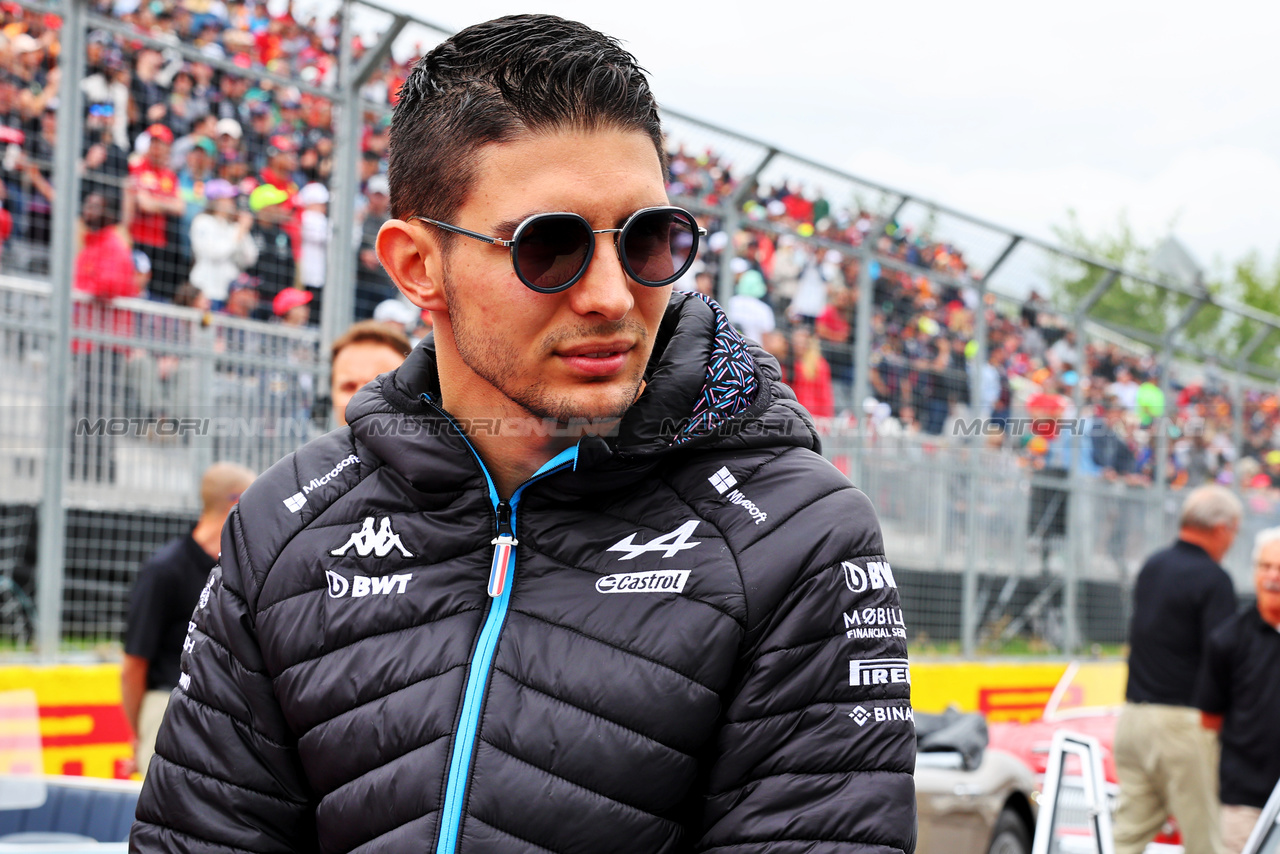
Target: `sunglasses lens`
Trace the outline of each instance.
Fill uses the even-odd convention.
[[[633,220],[624,236],[623,251],[630,269],[639,282],[650,285],[667,284],[683,273],[692,259],[692,253],[695,247],[696,227],[689,215],[677,210],[661,209],[640,215]]]
[[[516,247],[516,262],[519,272],[525,280],[539,290],[555,291],[569,283],[582,271],[593,235],[583,221],[573,216],[549,215],[532,221],[520,234]]]

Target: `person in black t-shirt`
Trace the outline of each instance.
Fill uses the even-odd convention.
[[[170,693],[179,683],[181,656],[189,621],[220,550],[222,528],[227,515],[256,475],[241,465],[223,462],[208,467],[201,480],[202,514],[190,533],[166,543],[142,566],[132,591],[126,625],[121,681],[123,710],[135,734],[135,759],[138,771],[145,776]]]
[[[1193,693],[1207,635],[1233,613],[1236,603],[1231,579],[1219,565],[1234,540],[1244,510],[1237,496],[1219,485],[1206,485],[1193,490],[1182,505],[1178,542],[1150,556],[1140,572],[1134,589],[1126,702],[1116,727],[1113,750],[1120,791],[1114,820],[1115,854],[1141,854],[1171,813],[1177,818],[1187,854],[1217,854],[1221,844],[1216,792],[1216,747],[1212,733],[1202,728],[1199,711],[1193,707]]]
[[[1226,852],[1240,853],[1270,794],[1280,780],[1280,662],[1280,526],[1260,531],[1256,538],[1253,554],[1256,606],[1244,609],[1209,636],[1196,688],[1195,705],[1201,709],[1205,728],[1221,732],[1221,756],[1219,769],[1222,834]]]

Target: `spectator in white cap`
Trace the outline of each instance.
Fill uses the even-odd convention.
[[[233,118],[223,118],[217,121],[215,128],[218,150],[223,160],[228,159],[227,154],[239,154],[240,141],[243,135],[243,131],[239,122]]]
[[[254,265],[258,257],[258,249],[250,233],[254,217],[248,212],[237,211],[236,199],[239,194],[237,187],[222,179],[213,179],[205,184],[205,194],[208,204],[205,212],[196,216],[192,222],[190,236],[194,263],[188,279],[209,298],[216,311],[226,301],[231,283],[241,273]]]
[[[386,299],[378,304],[373,313],[374,320],[395,325],[407,334],[417,326],[419,310],[401,298]]]
[[[398,291],[378,259],[375,248],[378,233],[381,226],[389,217],[389,187],[386,175],[379,173],[369,178],[365,188],[367,203],[359,228],[359,245],[356,269],[355,315],[358,320],[369,317],[380,303],[398,296]]]
[[[299,266],[302,283],[313,296],[312,320],[316,321],[319,317],[326,272],[326,258],[329,233],[326,209],[330,195],[324,185],[312,182],[302,187],[294,198],[295,204],[301,211],[300,219],[301,247]]]

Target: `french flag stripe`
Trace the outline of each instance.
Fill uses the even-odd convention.
[[[495,598],[502,594],[506,586],[510,565],[514,557],[513,543],[500,542],[495,544],[495,548],[488,587],[488,594]]]

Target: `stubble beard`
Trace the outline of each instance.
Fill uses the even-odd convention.
[[[554,392],[543,379],[521,386],[519,378],[523,372],[519,354],[501,338],[486,339],[475,331],[463,299],[459,299],[450,276],[445,269],[443,291],[458,355],[471,371],[493,387],[533,418],[559,425],[578,423],[610,424],[622,418],[638,396],[643,380],[643,369],[635,370],[635,376],[627,377],[608,399],[592,405],[575,399],[573,395]],[[558,345],[590,337],[610,337],[627,333],[637,339],[637,347],[643,346],[650,335],[639,319],[624,319],[619,321],[592,325],[585,324],[551,333],[540,343],[545,352],[553,352]],[[592,384],[584,383],[579,388],[589,389]]]

